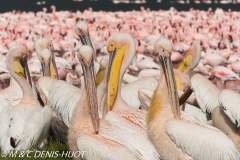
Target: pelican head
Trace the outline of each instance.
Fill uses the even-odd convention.
[[[22,77],[23,77],[28,80],[31,86],[32,86],[30,74],[27,61],[28,57],[28,53],[29,54],[26,48],[21,45],[17,44],[17,45],[12,46],[7,53],[7,59],[6,63],[9,70],[15,70],[14,71],[15,73]],[[13,64],[14,68],[12,69],[11,68],[12,65],[10,64]]]
[[[131,64],[135,54],[135,48],[136,50],[135,42],[131,34],[127,33],[118,33],[112,37],[109,42],[107,46],[107,50],[110,54],[108,70],[107,77],[108,86],[107,87],[108,91],[108,95],[107,100],[108,100],[107,105],[108,107],[106,111],[112,110],[117,94],[121,95],[120,94],[121,92],[119,86],[121,86],[122,78],[128,67]]]
[[[98,106],[96,93],[95,78],[94,66],[93,57],[94,52],[92,48],[91,47],[87,45],[83,45],[79,50],[77,57],[78,57],[80,63],[81,63],[84,75],[85,83],[85,87],[87,92],[88,102],[90,108],[93,125],[93,126],[96,133],[98,135],[99,125]]]
[[[43,71],[43,76],[45,76],[54,78],[54,70],[53,68],[51,58],[52,60],[52,53],[49,49],[45,48],[47,49],[43,49],[40,54],[40,58],[42,65],[43,69],[42,67]]]
[[[89,35],[89,31],[88,26],[85,22],[81,21],[79,22],[78,22],[75,28],[75,31],[78,36],[80,36]]]
[[[184,60],[182,61],[178,68],[179,70],[183,72],[189,76],[192,76],[190,75],[193,70],[198,64],[200,60],[201,56],[201,48],[200,44],[196,43],[193,43],[186,52]]]
[[[172,45],[171,41],[166,38],[163,36],[161,36],[159,40],[155,43],[155,51],[158,52],[159,60],[162,67],[163,73],[164,73],[167,84],[168,90],[169,100],[173,109],[174,114],[176,118],[179,117],[180,113],[179,106],[178,95],[175,82],[171,60]]]
[[[95,50],[94,48],[89,34],[89,30],[88,26],[85,22],[81,21],[79,22],[78,22],[75,28],[75,31],[77,35],[78,35],[80,39],[82,44],[84,45],[88,45],[91,46],[94,51],[95,54]],[[94,59],[96,58],[94,53]]]
[[[54,47],[52,41],[48,39],[44,38],[39,38],[41,39],[37,39],[34,44],[35,45],[35,49],[42,66],[42,69],[45,70],[44,67],[45,69],[45,62],[43,62],[43,60],[41,56],[42,52],[44,49],[48,49],[50,51],[51,55],[51,59],[50,68],[53,68],[56,76],[57,77],[58,77],[58,73],[57,68],[55,61],[54,54],[53,56]],[[55,76],[51,75],[53,76],[50,76],[54,78]],[[45,50],[44,52],[46,52]]]
[[[35,49],[38,56],[39,57],[42,50],[47,48],[48,49],[52,51],[53,53],[54,49],[52,41],[46,38],[40,38],[38,39],[34,42]]]

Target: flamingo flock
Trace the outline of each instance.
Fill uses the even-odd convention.
[[[101,159],[129,159],[154,160],[183,159],[216,160],[235,159],[239,158],[240,144],[239,119],[238,115],[239,87],[235,85],[240,79],[239,75],[240,71],[239,13],[231,11],[225,12],[218,8],[215,12],[210,9],[206,12],[193,9],[187,12],[179,12],[173,8],[167,11],[151,11],[142,7],[140,11],[124,12],[95,12],[90,8],[82,12],[56,11],[56,7],[52,6],[52,13],[47,13],[46,9],[38,13],[12,12],[0,14],[0,80],[3,84],[0,93],[0,147],[2,151],[40,149],[49,143],[48,137],[53,136],[63,143],[67,143],[70,151],[87,151],[83,158],[88,160]],[[236,86],[231,89],[230,83]]]

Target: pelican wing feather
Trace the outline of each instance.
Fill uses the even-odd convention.
[[[51,85],[48,99],[52,108],[56,113],[57,117],[64,122],[67,127],[69,127],[70,121],[72,117],[74,110],[78,103],[80,99],[82,92],[80,89],[64,81],[60,80],[57,81]]]
[[[191,122],[180,120],[172,119],[167,122],[165,127],[167,132],[170,137],[176,144],[179,147],[185,152],[189,155],[193,157],[195,159],[214,160],[216,159],[220,160],[231,159],[235,159],[239,156],[239,152],[233,142],[223,133],[219,130],[213,127],[209,126],[205,124],[201,124],[191,121]]]
[[[127,84],[123,86],[122,87],[121,92],[121,96],[122,98],[130,107],[135,108],[140,108],[138,107],[142,104],[141,103],[138,97],[138,91],[142,88],[150,89],[151,90],[155,90],[158,84],[158,80],[156,78],[152,77],[145,77],[147,78],[142,78],[135,81],[131,83]]]
[[[147,160],[151,159],[152,160],[159,160],[160,158],[159,154],[158,153],[155,148],[145,135],[144,135],[133,129],[125,126],[125,125],[116,122],[110,121],[112,122],[107,121],[110,123],[104,122],[106,123],[101,123],[101,127],[99,131],[99,136],[110,143],[115,142],[127,148],[127,150],[131,152],[134,156],[136,158],[130,158],[132,159],[136,159]],[[83,143],[83,141],[86,141],[85,137],[78,136],[77,142],[79,150],[87,150],[86,145],[92,145],[88,143]],[[109,150],[107,144],[109,143],[105,143],[107,147],[105,149],[105,145],[101,145],[102,152],[111,156],[112,157],[108,159],[120,159],[125,155],[123,155],[119,156],[122,157],[121,158],[117,157],[117,153],[112,153],[114,154],[109,153]],[[95,142],[97,141],[94,141],[94,145],[98,145]],[[125,153],[127,152],[123,152],[115,151],[121,153]],[[88,147],[91,148],[98,148],[96,147]]]
[[[240,97],[239,93],[236,92],[231,90],[225,89],[221,91],[219,95],[219,102],[223,109],[223,110],[234,124],[238,124],[237,125],[238,128],[240,125],[240,113],[239,111]]]
[[[42,145],[43,142],[42,141],[48,133],[50,125],[51,125],[52,113],[51,108],[48,106],[44,106],[44,108],[39,111],[35,111],[27,117],[26,122],[24,126],[23,131],[20,137],[17,139],[16,144],[16,150],[25,150],[31,148],[33,144]]]

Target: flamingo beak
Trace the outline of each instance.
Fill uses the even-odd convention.
[[[83,71],[84,73],[85,85],[87,92],[89,106],[90,108],[92,121],[95,133],[98,134],[99,130],[99,120],[98,107],[96,91],[95,78],[94,66],[93,59],[91,63],[92,64],[86,65],[87,64],[82,64]]]
[[[173,111],[175,117],[178,118],[180,115],[179,103],[178,96],[178,92],[176,86],[174,75],[174,74],[173,70],[170,56],[166,56],[166,55],[161,49],[159,55],[159,59],[161,66],[162,66],[165,77],[167,83],[169,98],[169,100],[171,104]]]

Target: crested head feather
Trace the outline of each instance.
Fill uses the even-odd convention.
[[[109,42],[114,41],[115,41],[118,46],[120,47],[126,44],[130,44],[130,45],[134,44],[135,46],[135,42],[131,34],[124,32],[120,32],[114,35],[113,36],[110,40]]]
[[[87,45],[83,45],[79,50],[78,54],[77,55],[78,59],[83,58],[87,61],[90,61],[93,55],[93,51],[91,47]]]
[[[50,50],[46,48],[42,50],[40,54],[43,58],[44,57],[49,58],[52,54]]]
[[[167,51],[167,53],[171,54],[172,50],[172,42],[168,39],[163,36],[162,36],[155,42],[154,46],[156,54],[157,52],[158,54],[161,48],[162,48]]]
[[[10,56],[16,58],[22,58],[23,54],[24,55],[28,56],[28,52],[26,48],[23,46],[19,44],[15,44],[17,45],[13,45],[12,48],[11,46],[8,52],[7,53],[7,58]]]
[[[192,55],[193,57],[192,56],[192,61],[189,67],[187,67],[185,71],[183,72],[187,74],[190,72],[196,67],[197,67],[198,64],[200,60],[201,56],[201,49],[202,51],[200,44],[198,43],[193,43],[190,47],[186,52],[187,53]]]
[[[88,26],[85,22],[81,21],[77,23],[75,27],[75,31],[78,36],[83,35],[88,35],[89,33],[89,31]],[[81,29],[81,33],[80,31]]]
[[[36,40],[35,39],[34,45],[36,52],[40,58],[40,54],[42,50],[48,47],[48,42],[49,44],[50,40],[46,38],[40,38]]]

